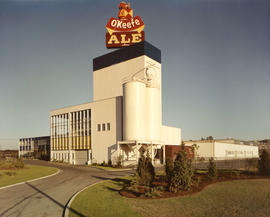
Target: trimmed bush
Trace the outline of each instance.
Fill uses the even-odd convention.
[[[111,167],[112,167],[112,162],[110,158],[108,161],[108,166]]]
[[[16,159],[14,163],[15,168],[24,168],[24,163],[22,159]]]
[[[107,166],[105,161],[104,161],[99,165],[102,166]]]
[[[186,191],[190,189],[192,184],[192,180],[194,173],[192,162],[192,160],[188,158],[188,157],[184,149],[184,145],[182,143],[182,150],[180,150],[175,161],[174,162],[174,167],[172,175],[171,180],[168,184],[169,184],[169,191],[177,193],[175,192],[178,192],[180,190]]]
[[[141,185],[150,186],[150,185],[153,181],[155,177],[155,173],[154,168],[152,164],[151,159],[147,153],[147,157],[146,157],[143,155],[141,155],[141,156],[138,163],[137,169],[136,173],[137,172],[138,183]]]
[[[165,164],[165,165],[166,178],[169,184],[171,181],[172,176],[174,167],[174,163],[172,159],[173,158],[167,158]]]
[[[260,159],[258,165],[259,173],[262,175],[270,175],[270,155],[269,151],[263,150],[260,156]]]
[[[216,163],[215,163],[213,158],[212,157],[209,159],[208,170],[208,176],[209,178],[214,180],[215,179],[217,178],[217,174]]]

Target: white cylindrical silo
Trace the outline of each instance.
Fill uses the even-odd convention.
[[[146,90],[146,117],[146,140],[148,141],[155,142],[159,142],[161,138],[161,122],[162,118],[161,109],[161,94],[159,89],[152,87],[147,87]]]
[[[124,84],[123,85],[123,140],[127,141],[128,140],[145,140],[146,123],[145,112],[145,108],[146,108],[145,104],[146,100],[145,101],[146,92],[145,94],[146,89],[146,85],[144,83],[137,81],[131,81]]]

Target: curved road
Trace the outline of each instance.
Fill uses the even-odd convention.
[[[86,166],[78,166],[54,164],[49,162],[33,160],[35,161],[26,161],[25,163],[37,165],[51,166],[60,169],[60,173],[54,176],[24,184],[0,190],[0,217],[59,217],[63,216],[64,207],[65,207],[72,195],[73,195],[80,190],[89,185],[104,180],[135,173],[132,171],[106,171]],[[83,216],[79,212],[78,216]]]

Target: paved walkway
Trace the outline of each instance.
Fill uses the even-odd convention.
[[[122,176],[129,174],[133,174],[133,171],[105,171],[98,169],[85,166],[75,166],[55,164],[49,162],[33,160],[34,161],[27,161],[26,163],[37,165],[51,166],[56,167],[62,170],[59,174],[48,178],[0,190],[0,217],[59,217],[63,216],[64,208],[71,196],[83,188],[91,184],[104,180]]]

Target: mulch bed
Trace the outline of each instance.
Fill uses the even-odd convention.
[[[125,187],[119,192],[122,196],[130,198],[147,199],[155,199],[168,198],[180,196],[190,195],[199,192],[204,189],[208,185],[220,182],[236,180],[251,179],[258,179],[267,178],[269,179],[270,177],[263,176],[259,176],[254,174],[249,174],[245,172],[221,172],[217,178],[218,179],[213,180],[209,179],[207,175],[208,174],[195,174],[196,177],[200,180],[198,184],[197,185],[193,185],[191,189],[188,191],[180,191],[176,193],[173,193],[166,190],[160,191],[160,196],[152,197],[147,197],[144,195],[145,191],[145,186],[137,186],[137,191],[129,190]],[[165,189],[167,189],[168,182],[160,181],[158,176],[156,180],[152,183],[152,187],[156,187],[161,186]]]

